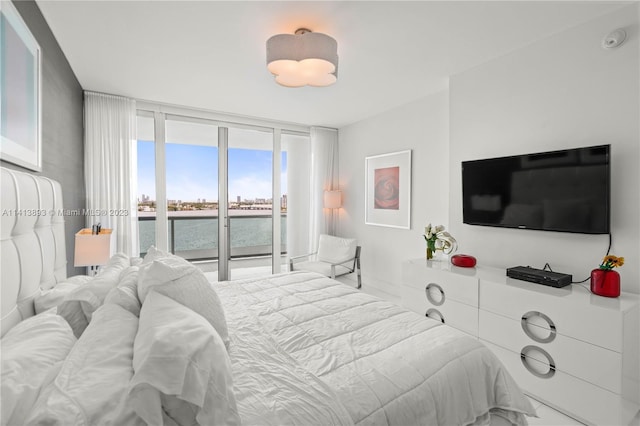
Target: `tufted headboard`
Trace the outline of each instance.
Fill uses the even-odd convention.
[[[33,297],[42,289],[48,289],[66,278],[66,258],[63,208],[61,187],[59,183],[48,178],[8,169],[1,167],[0,237],[1,245],[0,293],[1,334],[4,335],[9,329],[22,320],[34,314]]]

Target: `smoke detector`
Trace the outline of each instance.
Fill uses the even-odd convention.
[[[606,49],[611,49],[616,48],[623,44],[626,38],[626,32],[622,29],[618,29],[613,31],[605,36],[602,42],[602,47]]]

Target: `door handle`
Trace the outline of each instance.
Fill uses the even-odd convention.
[[[445,301],[445,293],[441,286],[435,283],[429,283],[425,288],[425,290],[426,296],[429,302],[436,306],[438,306],[442,305]],[[440,294],[440,298],[438,299],[434,298],[429,291],[433,288],[437,290],[438,290]]]
[[[551,356],[546,351],[541,348],[532,345],[528,345],[523,348],[520,353],[521,361],[525,368],[532,374],[540,378],[548,379],[552,377],[555,373],[556,369],[555,362]],[[547,372],[543,373],[537,371],[530,365],[529,360],[533,358],[527,357],[527,353],[532,350],[535,350],[541,353],[546,358],[549,365],[549,369]]]
[[[557,334],[556,327],[553,321],[546,315],[540,312],[536,311],[529,311],[522,316],[521,321],[521,326],[526,335],[536,342],[541,343],[548,343],[554,340]],[[530,326],[528,320],[536,316],[541,318],[548,324],[550,331],[549,335],[546,337],[541,337],[537,336],[531,331]]]
[[[440,320],[444,325],[445,321],[445,320],[441,312],[436,309],[432,308],[431,308],[426,311],[425,316],[436,320]],[[436,317],[432,316],[436,314]]]

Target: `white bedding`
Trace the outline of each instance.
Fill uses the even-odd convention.
[[[225,309],[232,343],[230,349],[237,403],[244,424],[388,424],[398,425],[417,424],[440,425],[487,424],[490,411],[497,412],[517,424],[527,424],[523,413],[535,415],[533,408],[504,368],[490,351],[476,340],[456,330],[316,274],[301,272],[270,277],[215,284]]]
[[[73,426],[90,426],[94,425],[113,426],[141,426],[145,423],[136,416],[126,397],[130,379],[134,373],[132,366],[133,344],[138,328],[138,318],[118,305],[112,304],[105,304],[92,313],[92,320],[62,364],[60,371],[53,381],[43,388],[25,423],[29,425]]]
[[[194,418],[207,417],[202,423],[238,424],[238,415],[243,425],[452,425],[487,424],[494,413],[516,424],[527,424],[523,413],[535,415],[533,408],[492,353],[476,340],[441,323],[423,317],[315,273],[301,272],[204,286],[216,293],[214,300],[223,304],[231,343],[226,347],[210,322],[184,303],[164,297],[172,308],[142,304],[141,319],[119,304],[107,302],[91,314],[91,322],[68,354],[35,392],[36,400],[24,424],[142,424],[141,413],[167,424],[192,425]],[[147,342],[152,349],[162,346],[173,359],[178,355],[196,367],[181,375],[182,368],[162,366],[166,360],[161,349],[145,350],[138,328],[145,311],[158,331]],[[159,390],[160,399],[134,398],[130,393],[138,382]],[[144,376],[143,365],[152,359],[149,352],[163,359],[148,369],[146,378],[135,381],[136,374]],[[46,313],[19,324],[13,331],[19,332],[22,325],[45,317]],[[200,303],[213,300],[200,292]],[[206,377],[196,371],[214,372]],[[11,341],[11,331],[2,342]]]

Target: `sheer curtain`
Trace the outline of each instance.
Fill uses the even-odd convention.
[[[314,252],[318,246],[319,234],[328,233],[332,226],[332,222],[335,218],[333,212],[328,212],[325,214],[323,207],[323,196],[325,190],[337,189],[337,183],[338,174],[337,170],[338,140],[338,131],[334,129],[316,127],[312,127],[310,132],[311,152],[310,219],[310,234],[309,236],[310,252]]]
[[[130,256],[139,256],[135,180],[136,151],[133,146],[136,139],[136,106],[134,100],[122,97],[85,91],[84,113],[85,117],[85,177],[88,213],[85,224],[89,227],[94,224],[101,223],[102,227],[112,229],[115,234],[116,252],[122,252]]]

